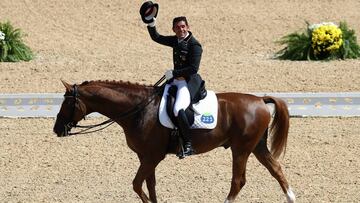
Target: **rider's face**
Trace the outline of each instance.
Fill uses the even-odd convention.
[[[187,25],[186,25],[185,21],[180,21],[178,22],[174,25],[173,30],[178,38],[181,39],[185,37],[186,37],[187,34],[189,30],[189,26]]]

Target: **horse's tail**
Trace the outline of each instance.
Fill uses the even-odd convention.
[[[279,157],[282,152],[285,154],[288,135],[289,127],[289,114],[287,106],[285,102],[281,99],[269,96],[265,96],[264,95],[263,100],[266,104],[269,103],[273,103],[275,106],[274,113],[274,117],[272,122],[270,126],[271,144],[271,152],[275,159]]]

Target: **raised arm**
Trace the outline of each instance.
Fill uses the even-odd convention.
[[[157,31],[155,26],[152,26],[148,25],[147,28],[152,40],[153,40],[158,43],[163,45],[173,47],[177,40],[175,36],[166,36],[160,35]]]

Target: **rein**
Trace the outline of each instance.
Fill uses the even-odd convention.
[[[65,125],[65,131],[66,135],[70,135],[87,134],[99,131],[104,129],[108,127],[114,123],[116,119],[123,119],[127,117],[135,114],[139,112],[145,108],[147,106],[154,100],[156,95],[158,95],[159,91],[166,83],[163,83],[163,84],[159,86],[160,83],[164,80],[165,80],[165,74],[163,77],[156,82],[153,86],[155,90],[151,95],[136,105],[131,109],[121,114],[115,118],[115,120],[110,118],[107,120],[101,123],[92,125],[81,125],[73,124],[72,122]],[[75,110],[75,106],[79,101],[78,96],[79,96],[78,92],[78,88],[75,84],[74,86],[74,90],[73,95],[67,97],[72,97],[76,99],[74,105],[72,113],[72,118],[73,118]],[[77,128],[82,128],[84,129],[77,132],[76,132],[70,133],[72,132],[68,132],[68,130],[70,131],[72,127]],[[95,130],[89,131],[90,130],[97,127],[104,126],[102,125],[107,125],[103,127]]]

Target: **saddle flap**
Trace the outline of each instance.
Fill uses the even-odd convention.
[[[216,127],[217,121],[218,107],[218,103],[216,94],[212,91],[208,90],[205,98],[201,100],[197,103],[193,104],[191,108],[193,109],[195,113],[194,118],[194,124],[190,127],[193,128],[197,128],[212,129]]]
[[[216,127],[217,121],[218,104],[216,94],[212,91],[207,91],[207,95],[205,98],[194,104],[190,107],[194,112],[194,122],[191,127],[193,129],[212,129]],[[158,114],[160,123],[164,126],[168,128],[175,129],[176,127],[170,118],[166,110],[168,95],[168,91],[169,87],[165,85],[164,93],[161,100]]]

